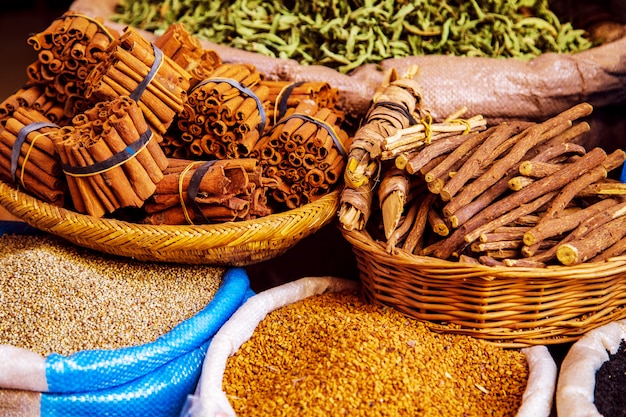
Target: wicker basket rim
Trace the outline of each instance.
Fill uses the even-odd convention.
[[[574,277],[580,274],[587,274],[595,272],[610,272],[606,275],[616,275],[620,269],[626,270],[626,255],[616,256],[601,262],[587,262],[576,265],[549,265],[544,268],[519,266],[506,266],[475,264],[461,261],[457,262],[428,256],[416,255],[405,251],[400,248],[393,255],[387,252],[382,242],[375,241],[366,230],[349,230],[341,228],[342,234],[352,244],[372,254],[376,254],[400,262],[428,266],[447,270],[447,272],[459,271],[462,275],[493,276],[509,277],[513,276],[522,278],[527,277],[539,277],[544,278],[569,276]]]
[[[86,219],[85,224],[91,224],[95,227],[114,230],[127,229],[176,233],[177,234],[201,235],[211,232],[218,231],[220,235],[239,234],[246,229],[263,227],[264,223],[273,226],[286,218],[301,218],[306,217],[306,213],[315,209],[323,209],[330,216],[335,213],[340,189],[334,190],[314,201],[294,209],[261,217],[256,219],[209,224],[187,225],[154,225],[135,223],[123,220],[108,218],[98,218],[86,214],[82,214],[69,209],[53,205],[19,190],[0,180],[0,205],[5,207],[9,212],[19,219],[36,228],[41,228],[38,221],[33,220],[32,216],[22,214],[10,207],[13,203],[47,213],[46,220],[56,219],[65,220],[71,216],[77,219]],[[284,230],[274,229],[278,239],[290,236]],[[326,221],[325,216],[317,216],[314,220],[315,224]],[[49,232],[49,227],[44,229]]]

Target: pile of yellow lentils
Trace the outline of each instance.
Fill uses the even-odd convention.
[[[310,297],[272,312],[263,319],[250,339],[228,360],[223,380],[223,389],[238,416],[319,416],[323,415],[374,416],[514,416],[520,407],[529,372],[525,355],[518,350],[505,349],[468,336],[435,333],[420,322],[406,317],[396,310],[363,302],[356,293],[342,292]]]

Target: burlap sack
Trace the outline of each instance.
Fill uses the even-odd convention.
[[[374,91],[389,68],[394,67],[401,73],[414,64],[419,66],[419,80],[423,90],[423,102],[437,121],[464,107],[468,109],[466,115],[482,114],[491,124],[514,119],[537,121],[545,119],[583,101],[591,103],[595,109],[590,121],[592,129],[585,139],[585,146],[591,147],[600,146],[610,150],[623,146],[626,141],[626,123],[622,115],[626,105],[626,38],[574,54],[547,53],[529,61],[507,59],[445,56],[441,55],[418,56],[385,60],[379,65],[367,64],[348,74],[342,74],[330,68],[319,66],[303,66],[292,60],[273,58],[204,41],[204,46],[217,52],[224,62],[253,63],[267,78],[300,81],[326,81],[340,90],[341,104],[346,113],[358,119],[366,113]],[[75,0],[70,10],[105,19],[113,14],[117,0],[106,0],[95,2],[88,0]],[[122,30],[123,26],[107,20],[107,25]],[[147,39],[154,39],[154,35],[142,32]]]

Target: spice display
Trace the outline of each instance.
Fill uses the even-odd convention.
[[[322,414],[379,415],[420,415],[514,416],[519,408],[528,377],[528,367],[524,355],[516,350],[505,350],[469,337],[437,334],[428,330],[424,324],[406,317],[395,310],[364,303],[355,293],[341,292],[310,297],[271,312],[259,324],[252,335],[227,362],[222,386],[237,415],[318,415]]]
[[[156,3],[144,0],[123,0],[119,4],[111,20],[156,32],[162,31],[172,23],[181,22],[198,37],[222,44],[275,57],[294,59],[303,64],[319,64],[334,68],[345,73],[367,63],[375,63],[385,59],[428,54],[438,54],[466,56],[531,58],[546,52],[576,52],[593,46],[582,30],[576,29],[568,22],[562,22],[551,10],[547,1],[488,1],[474,0],[465,2],[424,0],[410,3],[388,1],[376,3],[371,1],[360,2],[296,1],[290,5],[275,1],[261,3],[187,0],[183,2],[168,1]]]
[[[128,27],[120,34],[107,28],[100,20],[68,12],[42,32],[28,38],[36,50],[51,50],[58,60],[68,58],[58,43],[65,39],[75,55],[89,58],[80,65],[65,65],[62,79],[36,78],[0,104],[0,124],[2,128],[0,147],[0,174],[4,180],[45,201],[98,218],[111,216],[138,223],[158,225],[202,224],[253,219],[308,204],[331,192],[341,180],[349,136],[342,128],[343,112],[337,108],[337,89],[324,82],[294,82],[268,79],[250,63],[225,63],[216,52],[204,48],[200,41],[180,24],[173,24],[152,42],[142,36],[136,28]],[[59,102],[48,90],[69,79],[71,70],[78,72],[70,76],[80,78],[80,104],[74,100],[59,113]],[[46,74],[51,53],[41,54],[30,70],[39,69]],[[231,185],[209,190],[202,187],[214,181],[227,181]],[[31,128],[29,121],[48,124]],[[214,173],[228,164],[228,173]],[[164,174],[170,162],[177,166]],[[45,117],[49,112],[58,125]],[[66,31],[77,37],[66,39]],[[162,187],[156,186],[169,175]]]
[[[269,89],[267,111],[267,128],[270,128],[286,115],[288,108],[296,108],[303,100],[312,100],[321,108],[333,109],[337,117],[338,125],[344,117],[338,103],[339,97],[338,89],[331,86],[328,82],[272,80],[262,79],[259,83]]]
[[[186,158],[243,158],[248,157],[253,147],[263,133],[267,122],[267,117],[265,112],[268,89],[260,85],[261,75],[251,64],[231,64],[227,63],[219,66],[190,91],[181,114],[177,119],[177,126],[180,133],[174,131],[170,137],[181,136],[163,146],[169,149],[168,154]],[[180,141],[181,146],[174,146]],[[184,148],[178,153],[177,148]]]
[[[288,108],[285,114],[254,146],[251,155],[259,160],[266,177],[275,180],[276,186],[270,190],[270,195],[278,205],[293,209],[313,201],[333,190],[341,181],[345,166],[346,151],[352,140],[345,130],[341,129],[339,115],[330,108],[320,107],[314,100],[305,99],[294,108]]]
[[[144,263],[136,261],[120,260],[69,245],[60,239],[49,236],[23,236],[3,235],[0,239],[0,282],[0,343],[21,347],[45,355],[54,352],[65,355],[88,349],[111,349],[142,344],[153,341],[206,306],[219,287],[224,270],[218,267]]]
[[[222,59],[215,51],[204,49],[199,40],[199,39],[189,33],[182,24],[172,24],[167,30],[154,41],[154,46],[162,51],[165,56],[167,56],[191,75],[190,86],[193,87],[198,83],[207,78],[210,73],[222,64]]]
[[[556,392],[556,411],[558,416],[569,417],[579,416],[608,417],[624,415],[624,351],[626,336],[626,321],[622,318],[592,329],[587,332],[569,348],[560,368]]]
[[[626,406],[623,388],[626,382],[626,342],[622,341],[617,351],[613,354],[609,353],[609,359],[603,363],[597,371],[595,376],[594,403],[597,408],[599,413],[605,417],[616,417],[624,414]]]
[[[191,75],[144,38],[133,28],[129,26],[121,36],[113,41],[106,51],[106,57],[101,60],[88,75],[85,81],[86,86],[85,97],[93,102],[112,100],[121,96],[129,96],[137,101],[146,119],[153,129],[160,134],[164,133],[173,121],[175,116],[181,112],[190,84]]]
[[[383,227],[389,253],[402,249],[413,254],[497,265],[541,267],[556,262],[567,265],[604,259],[623,253],[622,229],[621,188],[616,182],[607,178],[609,172],[623,165],[626,154],[619,149],[608,155],[601,147],[587,150],[575,141],[591,127],[585,122],[574,123],[592,112],[592,106],[583,102],[541,123],[505,122],[480,132],[464,131],[442,139],[433,139],[428,143],[422,139],[411,139],[420,146],[387,158],[383,152],[378,158],[380,166],[390,171],[405,170],[408,176],[405,182],[412,187],[403,194],[411,196],[402,209],[395,203],[393,211],[384,200],[380,200],[382,210],[378,216]],[[344,228],[351,230],[365,227],[340,216]],[[415,127],[404,130],[429,130],[428,122],[421,121]],[[379,233],[372,225],[369,229],[376,239]],[[384,197],[382,180],[379,198]]]
[[[387,227],[385,231],[387,238],[393,230],[389,229],[390,224],[397,226],[404,206],[407,202],[408,193],[389,193],[385,190],[386,186],[387,167],[383,167],[382,161],[395,159],[397,168],[411,174],[430,163],[437,158],[458,148],[455,154],[464,151],[463,156],[468,155],[470,147],[466,144],[468,138],[476,135],[461,135],[467,133],[473,133],[484,129],[486,122],[482,117],[477,116],[469,120],[460,119],[453,116],[441,123],[433,123],[428,111],[421,104],[421,90],[415,76],[417,68],[412,66],[407,73],[401,76],[394,70],[389,71],[374,96],[368,112],[360,128],[356,131],[351,145],[344,174],[345,188],[342,194],[339,216],[342,226],[348,230],[361,229],[366,225],[371,213],[371,193],[378,177],[382,177],[380,192],[380,203],[384,208]],[[474,138],[469,145],[478,141]]]
[[[11,117],[16,110],[20,108],[27,109],[32,109],[42,114],[49,121],[56,124],[65,124],[72,117],[73,113],[69,116],[65,114],[64,105],[48,95],[44,86],[36,84],[24,86],[0,102],[0,126],[5,126],[7,119]]]

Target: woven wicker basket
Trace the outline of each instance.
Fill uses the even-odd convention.
[[[393,307],[428,324],[433,330],[470,335],[506,347],[520,347],[574,342],[589,330],[626,317],[626,256],[616,257],[602,263],[587,263],[576,266],[558,266],[542,268],[498,267],[447,261],[430,257],[416,256],[403,251],[393,255],[389,254],[382,243],[375,241],[364,231],[341,231],[351,245],[356,257],[365,295],[369,300]]]
[[[339,190],[334,191],[313,202],[299,208],[253,220],[206,225],[162,226],[145,225],[84,215],[43,202],[0,181],[0,204],[12,214],[37,229],[62,237],[77,245],[116,255],[131,257],[139,260],[196,264],[209,264],[225,266],[244,266],[267,260],[282,254],[302,239],[314,233],[333,219],[337,211]]]

